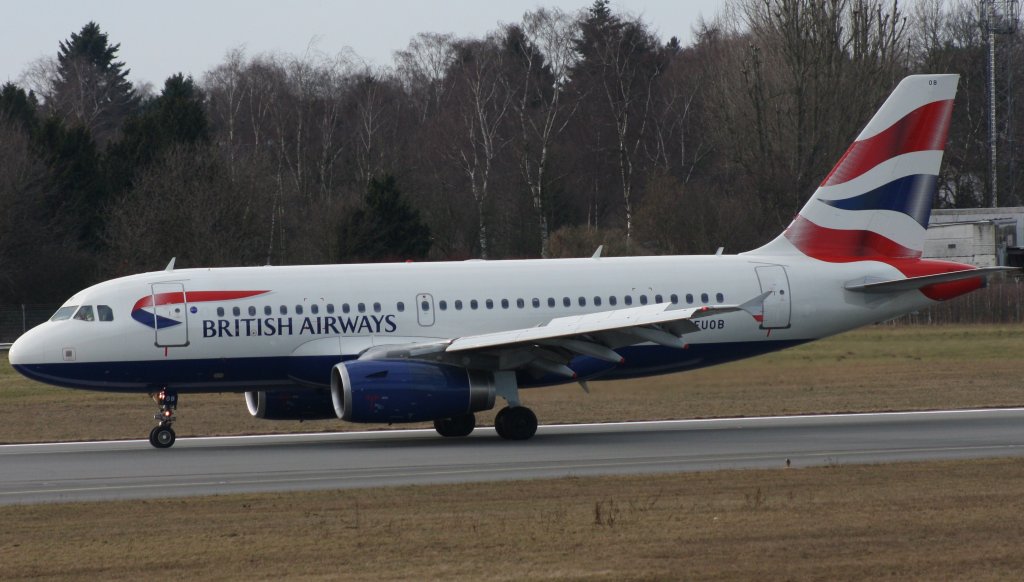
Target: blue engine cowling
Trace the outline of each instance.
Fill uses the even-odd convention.
[[[496,394],[493,373],[473,371],[450,365],[412,360],[357,360],[337,364],[331,372],[331,396],[335,413],[338,418],[352,422],[402,423],[441,419],[493,408]]]
[[[298,390],[285,390],[253,391],[245,392],[246,405],[250,414],[255,417],[270,420],[316,420],[336,418],[330,392],[325,389],[302,389]]]

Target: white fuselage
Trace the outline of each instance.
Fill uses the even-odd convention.
[[[543,325],[555,318],[657,303],[673,303],[673,308],[742,303],[773,289],[760,318],[738,311],[696,321],[700,330],[684,335],[688,349],[675,349],[643,342],[618,349],[626,361],[613,366],[577,357],[570,365],[583,379],[619,378],[669,372],[743,358],[828,336],[929,305],[933,302],[917,291],[879,297],[845,291],[844,284],[867,277],[900,278],[898,270],[881,262],[828,263],[797,256],[730,255],[306,266],[175,270],[141,274],[100,283],[75,295],[66,306],[108,306],[114,317],[109,321],[72,319],[46,322],[21,337],[11,352],[11,362],[24,374],[43,381],[78,388],[142,392],[167,387],[182,391],[242,391],[265,387],[328,386],[331,366],[374,346],[426,342]],[[154,317],[170,326],[154,325]]]

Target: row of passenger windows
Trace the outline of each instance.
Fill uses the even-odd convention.
[[[342,304],[340,312],[344,314],[352,313],[353,309],[359,313],[367,313],[370,309],[374,313],[381,313],[382,305],[378,302],[374,302],[369,306],[364,303],[359,303],[352,306],[348,304]],[[316,304],[311,304],[307,306],[299,305],[294,305],[294,315],[304,315],[307,307],[310,314],[315,315],[320,314],[320,306]],[[263,315],[268,316],[274,315],[274,308],[267,305],[262,308]],[[326,304],[325,309],[326,314],[336,314],[335,304]],[[281,315],[289,315],[289,306],[280,305],[277,312]],[[257,306],[248,306],[247,310],[248,316],[256,316],[258,312]],[[241,316],[242,312],[241,308],[237,306],[231,310],[233,316]],[[217,307],[217,315],[221,317],[225,316],[225,307]],[[405,309],[403,302],[397,302],[397,308],[400,313]]]
[[[548,297],[545,302],[535,297],[530,300],[530,304],[534,309],[541,308],[545,303],[548,308],[554,308],[560,303],[555,297]],[[601,307],[605,305],[605,299],[601,296],[594,296],[590,299],[589,304],[595,307]],[[625,294],[622,298],[622,304],[626,306],[634,306],[634,296]],[[575,304],[581,307],[588,307],[588,298],[584,296],[580,296],[575,299]],[[607,296],[607,306],[614,307],[619,306],[619,300],[617,296]],[[568,308],[574,305],[574,299],[566,296],[561,298],[561,305]],[[646,305],[650,303],[648,295],[642,294],[635,299],[639,305]],[[476,298],[468,301],[468,309],[475,310],[480,309],[480,304]],[[519,309],[526,309],[526,300],[518,297],[515,301],[515,307]],[[500,305],[501,309],[509,309],[513,306],[509,299],[500,299]],[[709,293],[700,293],[699,297],[701,304],[708,304],[710,300]],[[451,306],[456,310],[462,310],[464,306],[463,300],[454,300]],[[445,312],[449,307],[448,300],[439,300],[438,309]],[[487,299],[482,303],[486,309],[495,309],[495,302],[491,299]],[[690,305],[694,304],[696,299],[693,294],[685,294],[685,303]],[[664,303],[664,295],[657,294],[652,297],[654,304]],[[677,294],[670,294],[669,301],[673,304],[680,304],[680,299]],[[725,299],[723,292],[715,293],[715,300],[719,303],[723,303]],[[423,301],[420,308],[424,311],[429,311],[430,305],[429,301]]]
[[[566,296],[561,298],[561,306],[568,308],[575,304],[581,307],[593,306],[598,307],[604,306],[615,307],[619,305],[619,296],[594,296],[589,299],[581,295],[575,299]],[[340,312],[346,314],[354,312],[362,314],[370,312],[379,314],[382,310],[381,303],[375,302],[371,304],[359,303],[352,305],[345,303],[340,305]],[[631,295],[624,295],[621,302],[623,306],[646,305],[653,299],[654,304],[665,303],[664,295],[657,294],[650,298],[645,293],[635,297]],[[476,299],[472,299],[465,303],[460,299],[450,302],[446,300],[439,300],[437,306],[440,311],[446,311],[450,308],[462,310],[468,305],[469,310],[479,310],[482,303]],[[538,309],[545,305],[549,308],[556,308],[560,302],[553,297],[548,297],[545,302],[536,297],[529,300],[532,308]],[[699,297],[688,293],[683,296],[686,305],[693,305],[699,300],[700,304],[707,304],[711,301],[708,293],[700,293]],[[305,305],[295,305],[293,313],[297,315],[304,315],[307,308],[310,314],[317,316],[320,312],[320,306],[316,304]],[[497,303],[503,309],[510,309],[514,303],[508,299],[500,299]],[[515,308],[524,309],[528,306],[525,298],[514,299]],[[494,299],[484,299],[482,305],[487,309],[495,309],[496,303]],[[422,311],[430,311],[432,307],[430,300],[422,300],[420,307]],[[327,303],[324,309],[327,314],[332,315],[336,313],[335,304]],[[268,316],[274,315],[274,308],[266,304],[262,309],[263,315]],[[680,297],[676,294],[672,294],[667,297],[672,304],[680,304]],[[281,304],[278,309],[279,315],[289,315],[289,307]],[[257,306],[249,306],[246,313],[250,316],[257,316],[258,312]],[[725,298],[723,293],[719,292],[714,295],[716,303],[723,303]],[[230,309],[233,316],[242,316],[242,309],[237,306]],[[405,312],[404,302],[396,302],[397,312]],[[220,318],[226,315],[225,307],[217,307],[217,314]]]

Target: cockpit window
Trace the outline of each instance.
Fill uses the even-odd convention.
[[[95,318],[93,308],[94,307],[86,305],[88,306],[82,306],[75,315],[74,319],[78,320],[89,321],[94,321]]]
[[[70,319],[75,312],[78,308],[78,306],[65,306],[58,309],[55,314],[51,317],[49,321],[61,321]]]
[[[99,320],[105,322],[114,320],[113,310],[109,306],[105,305],[97,305],[97,313]]]

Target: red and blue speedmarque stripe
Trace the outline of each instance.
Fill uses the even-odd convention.
[[[158,306],[180,304],[226,301],[248,298],[268,293],[267,289],[255,291],[200,291],[168,292],[149,295],[139,299],[134,305],[131,312],[131,318],[151,328],[164,329],[178,325],[183,322],[154,314],[146,309]]]

